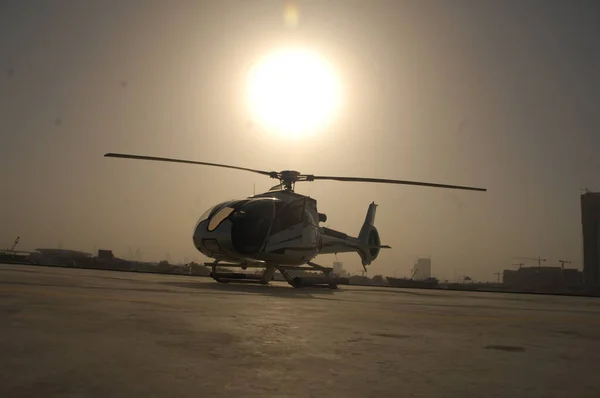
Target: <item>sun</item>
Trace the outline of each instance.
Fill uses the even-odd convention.
[[[301,49],[290,49],[275,52],[268,55],[259,61],[251,71],[249,77],[247,96],[248,104],[253,117],[271,131],[290,136],[303,136],[316,131],[324,127],[335,117],[340,105],[340,86],[338,77],[332,65],[325,59],[315,52]]]

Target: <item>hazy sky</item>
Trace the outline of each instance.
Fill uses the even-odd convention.
[[[273,186],[274,180],[239,171],[102,158],[105,152],[125,152],[217,162],[269,170],[294,169],[315,174],[408,179],[487,187],[488,193],[452,191],[418,187],[332,182],[299,183],[296,191],[315,197],[331,228],[357,235],[371,200],[379,204],[376,222],[384,244],[391,245],[370,268],[369,274],[408,275],[416,256],[432,256],[434,274],[446,278],[467,274],[476,279],[495,279],[493,273],[517,263],[513,256],[572,260],[578,268],[582,260],[579,197],[582,187],[600,190],[600,8],[596,1],[300,1],[301,22],[295,31],[286,27],[282,20],[283,1],[57,1],[1,0],[0,13],[0,245],[7,246],[20,234],[22,249],[58,246],[89,251],[105,247],[126,258],[139,247],[143,259],[201,260],[190,239],[198,216],[216,202],[246,196]],[[345,95],[338,119],[307,139],[295,140],[265,132],[251,118],[244,102],[248,68],[263,54],[286,47],[311,47],[330,60],[339,74]],[[358,255],[338,255],[352,273],[361,270]],[[334,256],[323,256],[321,263],[330,263]]]

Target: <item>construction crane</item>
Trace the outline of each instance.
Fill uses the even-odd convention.
[[[538,256],[537,258],[521,257],[514,257],[514,259],[526,260],[530,260],[537,261],[538,263],[538,267],[541,267],[541,262],[544,262],[548,260],[546,259],[542,259],[542,258]]]
[[[7,252],[9,252],[13,253],[15,250],[15,249],[19,242],[20,238],[21,237],[17,236],[11,247],[8,250],[7,248]]]
[[[524,267],[524,263],[518,263],[514,264],[511,265],[515,266],[518,266],[519,270],[523,265]]]
[[[559,260],[558,261],[560,264],[561,262],[561,269],[564,269],[564,265],[567,264],[571,264],[571,261]]]
[[[499,272],[496,272],[493,274],[497,276],[497,283],[500,284],[500,276],[503,274]]]

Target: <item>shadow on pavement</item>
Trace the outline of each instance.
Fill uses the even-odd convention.
[[[399,294],[403,295],[426,296],[436,296],[435,292],[428,291],[425,289],[408,289],[400,288],[378,287],[367,287],[359,286],[361,287],[355,291],[360,292],[373,292],[381,294]],[[439,296],[439,294],[436,295]]]
[[[335,290],[324,287],[312,287],[294,288],[290,286],[276,285],[260,285],[245,283],[230,283],[224,284],[216,282],[212,283],[200,282],[167,281],[158,283],[165,285],[195,289],[199,289],[217,292],[231,292],[266,295],[273,296],[291,298],[324,298],[319,296],[331,296],[341,290]]]

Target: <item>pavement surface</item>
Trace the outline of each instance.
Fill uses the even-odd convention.
[[[413,397],[600,397],[600,300],[592,298],[372,288],[345,286],[336,291],[315,288],[295,289],[277,282],[271,286],[219,284],[207,278],[142,274],[0,264],[0,397]]]

